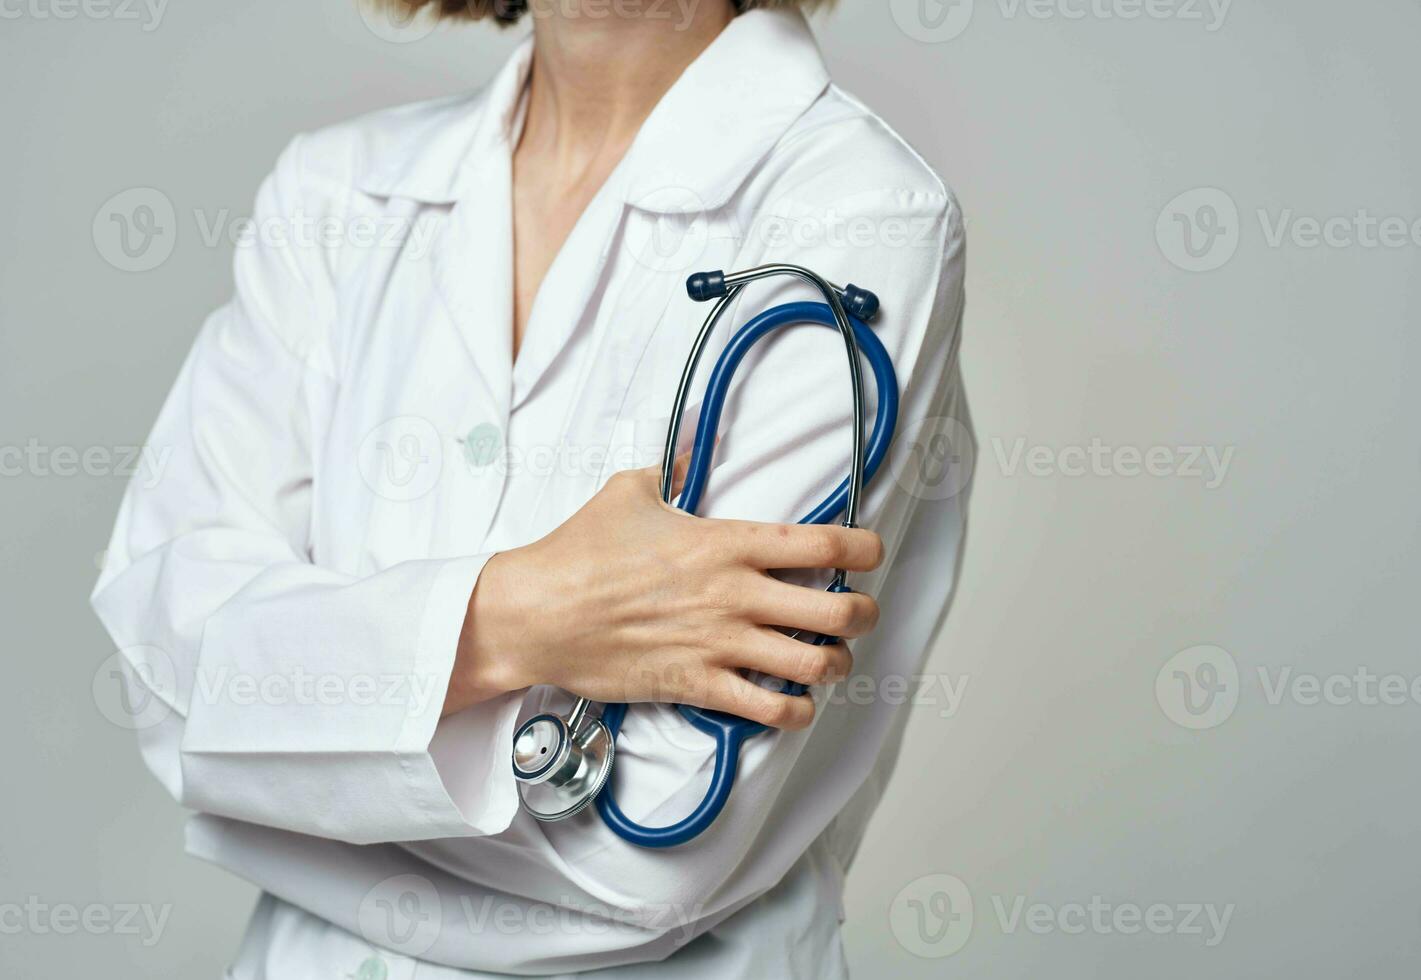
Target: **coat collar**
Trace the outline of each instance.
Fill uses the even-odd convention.
[[[812,105],[830,81],[827,70],[804,16],[794,9],[756,9],[739,15],[684,72],[651,113],[618,169],[618,183],[627,203],[658,214],[698,212],[722,206],[795,121]],[[428,203],[455,203],[467,194],[483,153],[508,152],[531,59],[532,38],[523,41],[488,86],[476,95],[435,104],[425,118],[396,141],[358,179],[360,189],[376,196],[408,198]]]

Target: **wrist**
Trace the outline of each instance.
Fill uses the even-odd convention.
[[[526,601],[532,592],[527,581],[526,556],[522,548],[494,555],[485,563],[469,599],[444,706],[445,716],[537,683],[530,668],[535,643],[532,633],[536,618]]]

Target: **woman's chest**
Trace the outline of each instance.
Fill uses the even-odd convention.
[[[692,269],[729,262],[732,244],[688,227],[668,227],[654,215],[631,213],[618,222],[580,223],[550,266],[515,365],[513,354],[513,267],[507,226],[472,209],[445,214],[425,236],[427,253],[373,256],[341,292],[337,333],[341,383],[329,406],[312,411],[314,455],[312,547],[316,561],[352,574],[366,574],[402,561],[473,554],[519,546],[546,534],[583,505],[613,472],[659,462],[672,393],[703,311],[684,295],[684,278]]]

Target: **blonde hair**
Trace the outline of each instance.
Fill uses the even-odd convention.
[[[504,26],[516,23],[527,11],[530,0],[375,0],[376,5],[395,9],[406,16],[430,10],[440,19],[481,20],[488,18]],[[797,6],[807,9],[829,5],[835,0],[732,0],[737,12],[758,8],[793,7]]]

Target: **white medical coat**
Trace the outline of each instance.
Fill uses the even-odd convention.
[[[234,298],[205,323],[149,440],[171,454],[160,479],[129,487],[92,603],[122,652],[144,760],[174,797],[195,811],[187,846],[268,892],[233,975],[451,977],[458,971],[831,977],[843,971],[837,928],[842,877],[890,773],[912,691],[952,590],[965,521],[965,415],[956,357],[963,300],[963,224],[954,198],[928,166],[872,112],[832,85],[804,18],[795,11],[752,11],[737,18],[666,94],[555,260],[539,292],[516,364],[511,354],[510,162],[531,50],[526,42],[483,92],[379,112],[293,140],[260,190],[251,239],[237,247]],[[734,796],[713,830],[675,851],[640,850],[617,839],[593,814],[547,826],[520,812],[509,758],[518,718],[570,702],[556,690],[521,691],[441,720],[441,706],[469,596],[488,556],[544,536],[586,502],[615,470],[656,463],[681,362],[706,310],[686,298],[683,280],[692,270],[742,267],[791,261],[882,297],[875,328],[895,360],[903,396],[899,441],[861,515],[887,542],[884,568],[850,583],[879,597],[883,617],[875,634],[855,643],[856,678],[814,695],[821,706],[812,729],[749,741]],[[851,404],[842,346],[832,331],[806,324],[765,341],[738,372],[703,510],[709,516],[791,521],[806,511],[846,474]],[[698,801],[709,777],[710,744],[665,705],[633,707],[619,740],[616,778],[621,805],[643,824],[676,820]],[[738,320],[778,301],[816,297],[799,284],[747,288]]]

